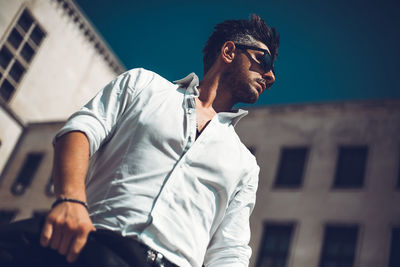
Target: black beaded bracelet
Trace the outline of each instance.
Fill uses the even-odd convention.
[[[56,199],[54,203],[52,204],[51,209],[52,209],[59,204],[63,202],[70,202],[77,203],[83,205],[88,211],[88,206],[86,202],[80,200],[69,198],[65,198],[61,197],[57,199]]]

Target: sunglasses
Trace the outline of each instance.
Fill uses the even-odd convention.
[[[262,60],[261,61],[261,65],[264,71],[267,72],[271,71],[274,72],[274,68],[272,59],[268,51],[268,50],[260,48],[255,46],[251,46],[242,44],[236,44],[235,42],[235,46],[240,49],[245,50],[249,49],[252,50],[260,51],[264,52],[264,55]]]

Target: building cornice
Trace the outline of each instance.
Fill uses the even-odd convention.
[[[110,46],[106,42],[101,35],[96,29],[93,24],[89,20],[83,10],[72,0],[50,0],[54,2],[63,9],[63,11],[78,28],[89,42],[93,45],[97,53],[102,56],[112,70],[117,74],[123,73],[126,69],[120,60],[112,50]]]
[[[324,108],[339,109],[355,107],[364,108],[380,108],[378,107],[392,108],[400,111],[400,98],[390,98],[388,99],[377,99],[355,100],[327,101],[321,102],[297,103],[272,104],[263,106],[251,106],[239,107],[250,111],[254,111],[254,112],[266,110],[277,111],[284,111],[310,109],[319,109]]]

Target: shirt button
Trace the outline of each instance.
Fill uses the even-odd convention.
[[[189,109],[188,112],[188,114],[192,114],[192,109]]]

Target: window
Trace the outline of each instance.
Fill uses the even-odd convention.
[[[368,149],[367,146],[343,146],[339,148],[339,152],[334,183],[334,188],[359,188],[363,187],[365,170],[366,166]]]
[[[12,193],[16,195],[20,195],[24,194],[25,190],[29,187],[42,160],[44,154],[42,153],[29,153],[25,159],[24,163],[15,181],[12,185],[11,190]]]
[[[266,223],[264,227],[264,231],[261,246],[259,252],[257,263],[256,267],[285,267],[287,263],[294,225],[293,223],[285,224],[270,224]]]
[[[323,246],[322,251],[319,267],[352,267],[354,263],[358,231],[358,226],[327,226],[325,229]]]
[[[397,188],[400,188],[400,157],[398,161],[399,162],[398,166],[397,175]]]
[[[27,70],[33,58],[45,36],[45,32],[43,30],[34,19],[30,12],[25,8],[14,24],[5,42],[0,49],[0,96],[4,101],[8,102],[11,98]]]
[[[6,224],[11,222],[14,219],[18,212],[17,210],[0,210],[0,225]]]
[[[390,256],[389,263],[389,267],[396,267],[400,266],[400,227],[397,227],[392,229],[391,243]]]
[[[274,186],[277,187],[283,187],[296,188],[301,186],[303,177],[304,169],[305,164],[308,152],[308,148],[304,147],[297,147],[293,148],[284,148],[281,150],[280,161],[276,178]]]

